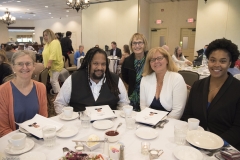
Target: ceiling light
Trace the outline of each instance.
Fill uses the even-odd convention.
[[[4,16],[0,17],[0,20],[3,20],[1,21],[9,26],[11,24],[15,23],[16,19],[15,17],[11,16],[10,11],[9,13],[8,8],[5,9],[8,11],[6,11]]]
[[[51,18],[53,18],[52,16]]]
[[[27,10],[29,10],[28,8]]]
[[[45,8],[48,8],[48,6],[45,6]]]
[[[32,16],[37,16],[35,14]]]
[[[67,0],[66,4],[70,7],[77,10],[77,12],[81,9],[82,10],[88,8],[90,5],[88,0]]]
[[[22,1],[18,1],[16,2],[20,2]]]
[[[65,16],[68,17],[68,15]]]
[[[66,12],[69,12],[69,10],[66,10]]]
[[[50,12],[49,14],[51,14]]]

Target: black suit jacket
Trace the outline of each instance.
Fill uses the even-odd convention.
[[[69,52],[73,51],[72,42],[70,38],[69,37],[65,37],[63,38],[62,38],[60,42],[61,42],[62,53],[65,54]]]
[[[117,48],[116,49],[116,56],[120,58],[122,57],[122,54],[121,49]],[[113,49],[110,50],[110,55],[113,55]]]
[[[182,119],[186,121],[190,118],[196,118],[200,120],[200,124],[205,130],[209,129],[209,131],[214,133],[218,135],[239,150],[240,150],[240,81],[235,78],[229,73],[228,74],[229,76],[212,101],[210,105],[207,110],[208,102],[209,84],[210,80],[210,76],[204,79],[195,82],[191,89],[188,100]]]

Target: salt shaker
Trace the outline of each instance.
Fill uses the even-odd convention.
[[[120,147],[120,153],[119,160],[124,160],[124,145],[121,144]]]

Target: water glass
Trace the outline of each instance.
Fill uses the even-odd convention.
[[[81,126],[84,128],[89,128],[90,127],[90,123],[91,119],[89,115],[87,113],[83,112],[82,111],[81,120]]]
[[[187,124],[175,124],[174,129],[174,142],[179,145],[184,145],[186,142],[186,137],[188,128]]]
[[[150,146],[150,142],[143,141],[145,142],[141,142],[141,153],[144,155],[148,155],[149,153]]]
[[[126,128],[129,129],[135,129],[135,123],[136,121],[134,117],[130,116],[126,116],[125,118],[126,124]]]
[[[44,145],[48,147],[51,147],[55,145],[56,141],[56,127],[51,125],[46,125],[48,126],[44,126],[42,129],[43,137],[44,141]]]

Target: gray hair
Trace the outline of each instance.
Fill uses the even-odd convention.
[[[84,45],[79,45],[79,48],[84,47]]]
[[[14,64],[15,64],[15,60],[19,57],[27,55],[33,60],[34,63],[36,60],[36,56],[34,52],[27,50],[20,50],[16,52],[15,52],[12,57],[11,59],[11,63]]]

